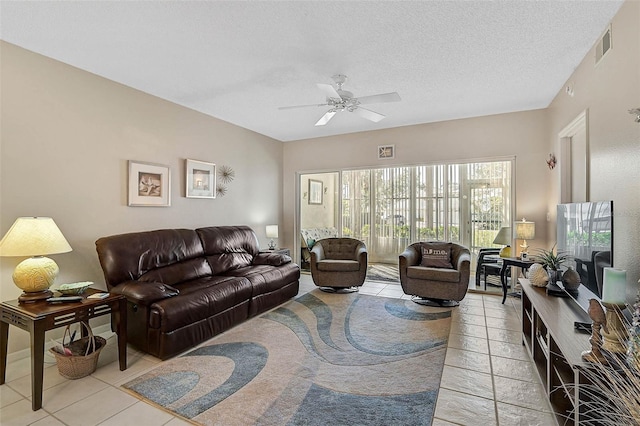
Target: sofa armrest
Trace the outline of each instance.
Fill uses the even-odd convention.
[[[271,253],[261,252],[256,255],[253,259],[253,265],[260,265],[281,266],[290,263],[292,260],[290,256],[283,254],[275,253]]]
[[[315,244],[311,250],[310,251],[311,257],[311,261],[314,263],[325,259],[324,249],[323,248],[321,244]]]
[[[399,255],[399,269],[401,284],[406,279],[407,273],[407,267],[412,266],[418,265],[421,259],[420,254],[414,247],[410,246],[406,248],[404,252]]]
[[[175,296],[179,294],[179,290],[165,284],[157,282],[128,281],[119,284],[111,288],[110,292],[123,295],[131,302],[147,306],[159,300]]]
[[[366,265],[367,263],[368,252],[366,247],[364,243],[360,243],[356,248],[355,253],[355,259],[359,261],[360,264],[362,264]]]
[[[462,273],[466,273],[467,275],[470,273],[470,269],[471,257],[469,252],[468,251],[466,252],[462,252],[458,257],[455,267],[455,269],[461,272]]]
[[[399,263],[401,267],[415,266],[419,264],[420,260],[420,255],[417,250],[412,247],[407,247],[404,252],[399,255]]]

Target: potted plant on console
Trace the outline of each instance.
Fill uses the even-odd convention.
[[[542,264],[544,268],[547,272],[549,277],[549,284],[554,284],[558,281],[562,281],[562,273],[561,266],[570,258],[567,254],[563,252],[555,250],[556,244],[550,250],[542,249],[538,249],[535,258],[536,262]]]

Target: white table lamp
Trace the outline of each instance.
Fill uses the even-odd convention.
[[[504,245],[500,252],[500,257],[511,257],[511,246],[510,248],[511,240],[511,227],[501,227],[495,238],[492,243],[498,245]]]
[[[43,256],[52,254],[65,253],[73,250],[51,217],[19,217],[0,241],[0,256],[31,256],[17,265],[12,276],[15,285],[24,292],[18,299],[21,302],[26,303],[48,298],[53,295],[49,288],[54,282],[59,272],[58,265],[51,259]]]
[[[526,221],[523,217],[522,221],[515,222],[516,234],[516,238],[523,240],[523,243],[520,245],[522,253],[527,253],[529,247],[526,240],[530,240],[535,238],[535,223],[530,221]]]
[[[276,246],[274,240],[274,238],[278,239],[278,225],[267,225],[266,228],[266,236],[271,239],[269,245],[269,250],[275,250]]]

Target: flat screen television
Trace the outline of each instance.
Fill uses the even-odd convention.
[[[599,201],[593,202],[558,204],[557,209],[557,250],[567,254],[571,257],[565,266],[571,266],[581,275],[581,283],[597,295],[602,297],[602,267],[613,265],[613,201]]]

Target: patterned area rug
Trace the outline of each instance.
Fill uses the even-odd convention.
[[[149,372],[123,386],[148,401],[197,424],[212,425],[368,425],[375,424],[430,425],[442,373],[450,324],[450,309],[421,306],[407,300],[352,294],[332,294],[314,290],[269,312],[233,328],[184,355],[165,362]]]

